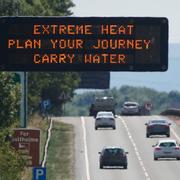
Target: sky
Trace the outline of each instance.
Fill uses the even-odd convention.
[[[180,0],[148,0],[150,1],[144,0],[73,0],[76,6],[72,10],[74,14],[73,16],[79,16],[83,17],[98,16],[102,17],[104,16],[111,17],[115,16],[124,17],[167,17],[169,21],[169,43],[180,43]],[[179,47],[180,49],[180,44],[177,46],[171,46],[169,56],[169,67],[168,71],[164,72],[112,72],[111,73],[110,87],[120,87],[125,84],[135,86],[143,86],[149,87],[155,89],[159,91],[166,91],[168,92],[172,90],[180,90],[180,81],[177,81],[177,77],[179,77],[180,73],[179,69],[180,65],[180,54]]]
[[[130,16],[135,17],[167,17],[169,20],[169,42],[172,43],[180,43],[180,0],[126,0],[73,0],[73,1],[76,6],[71,10],[74,12],[74,16],[88,16],[86,17],[93,16],[113,16],[126,17]]]

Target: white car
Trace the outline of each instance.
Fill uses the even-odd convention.
[[[158,160],[158,158],[177,158],[175,159],[180,160],[180,146],[177,142],[176,140],[166,139],[162,140],[159,140],[157,144],[152,146],[153,148],[154,146],[154,160]]]
[[[99,128],[108,128],[110,127],[114,129],[116,128],[114,114],[111,112],[102,111],[98,112],[98,113],[95,120],[95,130],[97,130]]]
[[[140,105],[136,102],[132,102],[128,101],[130,102],[124,102],[124,103],[121,109],[121,115],[140,115]]]

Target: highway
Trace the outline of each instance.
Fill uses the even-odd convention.
[[[169,160],[161,159],[157,161],[153,161],[153,150],[152,145],[156,143],[159,138],[167,138],[165,137],[159,137],[146,138],[145,135],[146,131],[144,124],[150,119],[160,119],[160,116],[118,116],[116,119],[116,130],[106,129],[102,129],[94,130],[94,117],[76,117],[54,118],[58,121],[63,119],[63,121],[71,123],[75,126],[75,153],[76,151],[75,166],[76,180],[116,180],[120,179],[125,180],[159,180],[157,179],[166,180],[180,180],[180,161],[173,159]],[[104,146],[120,146],[129,152],[128,157],[128,170],[120,169],[99,169],[99,156],[98,152],[101,151]],[[171,131],[171,137],[169,138],[176,139],[180,144],[180,127],[178,127],[172,122]]]

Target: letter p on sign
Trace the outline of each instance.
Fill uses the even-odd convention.
[[[33,180],[46,180],[46,168],[39,167],[37,168],[33,168]]]

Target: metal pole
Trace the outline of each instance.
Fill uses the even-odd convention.
[[[27,72],[18,72],[19,76],[20,74],[21,86],[21,96],[20,111],[20,124],[21,128],[26,128],[27,124],[27,106],[28,108],[27,103],[27,88],[28,90],[27,85]]]
[[[25,77],[24,76],[24,72],[19,72],[18,74],[20,75],[21,87],[21,96],[20,111],[20,125],[22,129],[24,126],[24,107],[25,109],[24,104],[24,87],[25,89],[24,85],[24,81]]]
[[[64,117],[66,113],[65,112],[66,108],[65,110],[65,101],[63,104],[63,115]]]
[[[26,72],[24,72],[24,128],[28,127],[27,126],[27,121],[28,113],[27,115],[28,110],[27,101],[27,95],[28,93],[27,92],[28,88],[27,87],[28,73]]]

